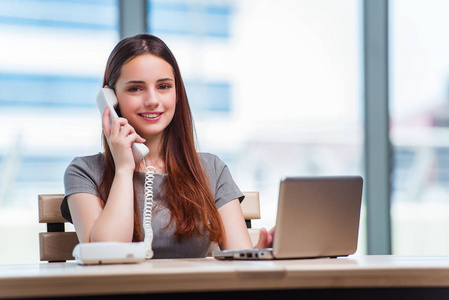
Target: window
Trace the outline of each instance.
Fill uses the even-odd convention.
[[[196,1],[169,1],[158,0],[154,1],[150,1],[148,6],[151,14],[149,26],[153,34],[158,35],[170,34],[191,36],[192,37],[220,37],[225,38],[229,37],[230,23],[230,18],[232,14],[231,6],[226,2]]]
[[[96,92],[101,87],[104,68],[109,53],[118,40],[118,2],[113,0],[70,0],[66,1],[20,0],[0,0],[0,39],[2,43],[0,54],[0,125],[3,129],[0,134],[0,235],[5,246],[0,248],[0,263],[21,263],[38,260],[38,232],[46,229],[37,225],[37,195],[45,193],[64,193],[62,178],[66,167],[75,156],[91,154],[101,150],[101,135],[100,119],[95,103]]]
[[[391,202],[392,236],[393,254],[415,255],[446,254],[449,248],[449,218],[447,212],[449,208],[449,183],[448,179],[449,159],[449,147],[447,143],[449,119],[449,80],[449,58],[447,54],[449,50],[449,38],[444,33],[449,24],[446,14],[449,8],[449,2],[442,0],[423,1],[395,0],[390,2],[390,87],[391,138],[394,148],[393,190]]]

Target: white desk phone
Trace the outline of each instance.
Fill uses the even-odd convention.
[[[145,235],[144,241],[137,243],[109,242],[81,243],[76,245],[72,253],[76,260],[80,264],[99,264],[122,263],[135,263],[152,258],[153,252],[151,247],[153,238],[153,231],[151,225],[153,202],[153,194],[152,187],[154,176],[155,168],[151,166],[147,167],[144,158],[149,154],[149,150],[144,144],[136,142],[132,144],[132,152],[136,163],[144,162],[145,168],[145,180],[144,193],[145,201],[143,215],[143,224]],[[102,116],[107,105],[110,109],[110,125],[112,120],[119,117],[115,109],[119,103],[113,89],[109,88],[101,88],[97,95],[96,102]]]
[[[72,254],[76,260],[78,264],[86,265],[97,264],[134,263],[138,263],[144,261],[146,258],[146,254],[145,247],[143,242],[135,243],[109,242],[96,242],[94,243],[81,243],[75,246]]]

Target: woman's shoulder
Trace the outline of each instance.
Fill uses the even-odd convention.
[[[104,165],[104,157],[102,153],[92,155],[75,157],[70,164],[71,165],[83,166],[94,167],[99,167],[103,165]]]
[[[205,152],[199,152],[198,154],[201,159],[208,165],[211,165],[222,162],[222,160],[216,155],[211,153]]]
[[[87,173],[94,173],[98,175],[101,174],[104,167],[104,157],[102,153],[92,155],[75,157],[71,162],[67,168],[66,173],[76,173],[80,172]]]
[[[225,167],[226,169],[226,164],[216,155],[211,153],[205,152],[201,152],[197,154],[199,155],[201,161],[204,165],[209,171],[209,172],[220,173]]]

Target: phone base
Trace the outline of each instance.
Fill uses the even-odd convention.
[[[138,263],[145,260],[145,253],[146,255],[145,247],[143,242],[135,243],[109,242],[99,242],[95,243],[81,243],[75,246],[72,254],[76,260],[78,264],[84,265],[103,264]]]

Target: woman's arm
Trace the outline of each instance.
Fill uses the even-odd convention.
[[[223,224],[225,231],[224,241],[220,245],[220,249],[224,250],[228,250],[249,249],[253,247],[251,241],[246,225],[240,203],[238,199],[234,199],[221,207],[218,210],[221,216]]]
[[[73,224],[76,230],[77,235],[80,243],[84,243],[91,242],[91,236],[92,230],[95,224],[103,209],[103,207],[101,199],[91,194],[85,193],[76,193],[67,197],[67,200]]]
[[[107,203],[104,207],[101,199],[93,195],[85,193],[78,193],[68,196],[68,203],[74,225],[80,242],[90,242],[111,241],[130,242],[132,241],[134,225],[133,188],[132,181],[132,177],[116,174],[111,189]]]
[[[225,231],[225,241],[220,245],[220,249],[225,250],[230,250],[249,249],[253,247],[244,218],[240,203],[238,199],[234,199],[221,207],[218,210],[221,216]],[[253,248],[268,248],[272,247],[273,237],[275,228],[274,227],[268,231],[264,228],[261,228],[258,242]]]

